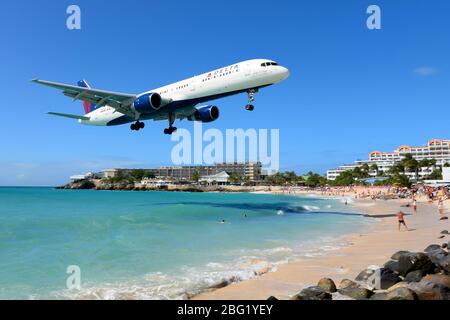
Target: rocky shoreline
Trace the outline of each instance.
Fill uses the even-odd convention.
[[[290,298],[292,300],[414,300],[450,300],[450,241],[440,244],[431,244],[421,252],[399,251],[393,254],[390,259],[381,267],[372,266],[360,272],[354,280],[344,279],[337,286],[331,278],[321,278],[316,286],[312,286],[305,288]],[[442,239],[450,235],[447,230],[443,230],[438,238]],[[267,299],[276,301],[276,297],[272,296]]]
[[[120,191],[163,191],[186,192],[253,192],[258,190],[256,188],[249,186],[224,186],[214,185],[208,186],[187,184],[185,185],[172,185],[170,184],[165,186],[143,185],[139,183],[119,182],[111,182],[103,180],[97,180],[92,179],[88,180],[84,180],[76,182],[72,182],[65,185],[56,187],[56,189],[77,190],[97,190]]]

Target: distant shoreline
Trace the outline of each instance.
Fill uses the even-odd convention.
[[[85,180],[77,182],[71,182],[64,185],[55,187],[56,189],[75,190],[97,190],[120,191],[162,191],[185,192],[231,192],[229,193],[237,192],[286,193],[289,187],[277,186],[249,186],[227,185],[207,185],[185,184],[169,184],[164,186],[146,185],[139,183],[117,182],[110,182],[102,180],[96,180],[93,179],[89,180]]]

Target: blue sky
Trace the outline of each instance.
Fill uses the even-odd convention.
[[[49,111],[83,114],[81,102],[73,102],[57,91],[30,83],[29,79],[38,78],[71,83],[83,78],[95,87],[116,91],[138,93],[225,65],[252,58],[271,58],[292,70],[289,80],[258,93],[255,112],[244,111],[246,96],[240,95],[216,101],[221,110],[221,118],[204,128],[280,128],[280,161],[282,170],[294,170],[300,173],[313,170],[323,173],[327,168],[367,157],[367,152],[374,150],[391,151],[400,144],[423,145],[431,138],[449,138],[450,94],[450,27],[448,23],[449,1],[409,1],[405,0],[389,1],[154,1],[18,1],[10,2],[0,15],[1,104],[2,122],[0,128],[0,185],[51,185],[64,183],[71,174],[114,167],[148,167],[170,164],[170,154],[175,143],[162,133],[166,122],[148,122],[144,132],[131,132],[127,126],[101,128],[78,125],[75,121],[45,115]],[[66,7],[71,4],[80,5],[82,13],[82,30],[69,31],[66,27]],[[371,4],[380,5],[382,12],[382,29],[374,31],[366,28],[366,8]],[[177,126],[192,129],[192,122],[180,122]]]

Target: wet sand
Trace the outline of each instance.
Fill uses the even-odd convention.
[[[308,258],[282,265],[274,272],[267,273],[253,279],[235,283],[223,288],[197,295],[192,299],[208,300],[212,299],[233,300],[240,300],[244,299],[253,300],[266,299],[270,296],[274,296],[280,299],[287,299],[305,287],[317,284],[320,278],[325,277],[332,278],[337,284],[344,278],[353,279],[364,269],[372,265],[382,266],[395,251],[402,250],[421,251],[430,244],[435,243],[439,244],[450,241],[449,235],[443,239],[438,239],[442,230],[450,229],[450,220],[439,220],[440,216],[435,203],[431,204],[424,201],[418,201],[418,209],[415,214],[412,209],[404,206],[412,200],[359,200],[352,204],[355,212],[365,213],[371,216],[366,219],[373,219],[373,227],[364,233],[350,235],[342,240],[350,244],[336,251],[326,252],[323,256]],[[397,221],[394,215],[399,209],[407,214],[405,220],[411,231],[397,231]],[[445,205],[448,211],[450,208],[450,202],[446,201]]]

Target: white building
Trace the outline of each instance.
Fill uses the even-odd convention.
[[[441,180],[425,180],[424,182],[428,185],[433,187],[448,186],[450,185],[450,167],[443,167],[442,169],[442,173],[443,179]]]
[[[199,182],[202,183],[210,184],[214,183],[219,184],[227,184],[229,180],[230,175],[227,172],[223,171],[216,174],[204,176],[200,177]]]
[[[359,160],[355,161],[355,165],[346,165],[333,169],[327,170],[327,178],[330,180],[335,180],[342,172],[353,169],[358,166],[366,164],[370,166],[376,164],[379,172],[388,172],[390,168],[403,159],[408,154],[418,161],[426,159],[436,159],[436,166],[442,166],[447,163],[450,163],[450,140],[434,139],[428,141],[427,146],[412,146],[402,145],[392,152],[371,151],[368,155],[368,160]],[[435,168],[434,166],[420,168],[418,174],[420,179],[432,173]],[[406,172],[405,174],[410,178],[415,178],[415,172]],[[374,171],[369,174],[374,177],[377,173]]]
[[[346,165],[340,166],[334,169],[331,169],[327,171],[327,179],[330,180],[334,180],[342,173],[349,170],[352,170],[359,166],[356,164],[354,165]]]
[[[169,185],[169,182],[161,179],[156,179],[144,178],[143,180],[142,178],[141,184],[144,186],[151,186],[160,187],[164,187]]]
[[[81,181],[83,180],[95,178],[95,174],[91,172],[89,172],[84,174],[74,175],[70,176],[70,180],[73,182]]]

